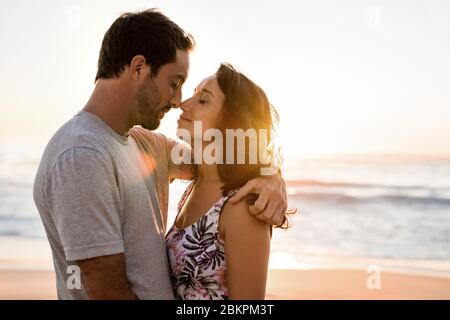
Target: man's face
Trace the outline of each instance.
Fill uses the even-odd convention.
[[[156,76],[152,76],[150,73],[139,90],[136,96],[138,110],[139,124],[146,129],[153,130],[159,127],[160,121],[171,108],[176,108],[180,105],[182,97],[182,87],[188,75],[189,65],[189,54],[187,50],[177,50],[176,58],[175,62],[163,65]]]

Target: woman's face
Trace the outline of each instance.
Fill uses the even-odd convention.
[[[178,120],[178,129],[184,129],[188,130],[192,138],[192,142],[195,140],[201,140],[204,132],[208,129],[213,128],[217,128],[217,123],[225,98],[225,96],[220,89],[216,76],[214,75],[203,80],[194,91],[194,95],[190,98],[184,101],[181,105],[182,113]],[[194,136],[194,121],[201,121],[202,126],[201,137]]]

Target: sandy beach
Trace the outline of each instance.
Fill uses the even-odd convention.
[[[367,299],[450,299],[450,279],[446,278],[432,277],[386,272],[381,273],[380,289],[375,289],[369,290],[366,284],[368,276],[365,270],[331,270],[271,270],[268,278],[267,299],[285,299],[292,300],[317,299],[321,300],[328,299],[348,299],[352,300]]]
[[[267,284],[267,299],[296,299],[300,300],[307,299],[450,299],[450,261],[424,261],[362,258],[352,257],[308,256],[295,257],[291,254],[284,252],[271,252],[270,267]],[[53,267],[50,248],[45,240],[21,240],[11,237],[0,237],[0,299],[56,299],[55,277]],[[378,266],[380,273],[379,289],[368,289],[367,282],[372,273],[367,273],[370,266]],[[10,249],[14,247],[14,255]]]
[[[366,285],[368,274],[363,270],[352,270],[325,269],[321,270],[270,270],[267,291],[266,299],[287,299],[291,300],[316,299],[450,299],[450,279],[444,278],[385,272],[381,273],[380,289],[369,290]],[[53,271],[39,270],[0,270],[0,299],[56,299],[55,279]]]

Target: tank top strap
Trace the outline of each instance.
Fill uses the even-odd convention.
[[[216,202],[213,206],[206,214],[207,215],[213,216],[216,215],[216,219],[218,220],[218,216],[221,214],[222,210],[226,203],[238,190],[239,189],[236,189],[231,191],[225,196],[224,196]]]
[[[195,181],[192,181],[185,190],[179,202],[178,201],[177,212],[177,217],[179,213],[185,202],[189,196],[195,184]]]

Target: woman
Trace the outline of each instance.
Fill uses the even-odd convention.
[[[261,158],[256,163],[234,164],[206,164],[204,161],[196,166],[197,172],[196,179],[189,185],[180,201],[175,222],[166,237],[175,293],[179,299],[264,299],[270,247],[271,226],[255,218],[249,213],[247,201],[241,201],[233,205],[227,201],[235,192],[249,180],[259,175],[264,166]],[[264,92],[249,79],[229,65],[222,64],[216,74],[202,81],[196,89],[195,94],[181,105],[182,113],[178,121],[178,128],[187,130],[194,139],[187,141],[193,148],[194,155],[199,144],[194,141],[202,137],[194,137],[194,121],[201,121],[203,132],[212,128],[217,128],[226,136],[226,129],[244,129],[267,130],[267,139],[259,149],[269,147],[272,124],[272,109]],[[248,144],[245,147],[246,159],[249,159],[250,150]],[[227,148],[221,156],[226,159]],[[201,146],[205,147],[206,143],[202,140]],[[286,213],[284,227],[286,227],[287,218]]]

